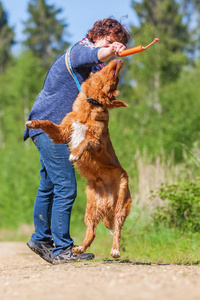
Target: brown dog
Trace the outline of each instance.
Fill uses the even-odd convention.
[[[91,73],[90,77],[81,85],[81,91],[77,97],[73,105],[73,111],[65,116],[61,124],[57,125],[49,121],[39,121],[35,120],[26,122],[27,128],[41,128],[57,143],[69,142],[71,152],[69,160],[76,164],[81,175],[87,178],[86,194],[87,196],[87,204],[85,216],[85,221],[87,228],[86,235],[84,241],[80,246],[73,249],[74,254],[83,253],[92,242],[95,236],[96,227],[102,218],[106,227],[111,230],[114,226],[113,244],[111,254],[114,259],[120,257],[120,243],[121,229],[126,218],[129,213],[131,205],[131,199],[128,184],[128,176],[125,170],[121,166],[118,160],[109,137],[108,125],[109,117],[108,109],[127,106],[127,104],[114,98],[118,93],[117,89],[118,81],[118,73],[122,65],[122,61],[117,59],[112,61],[100,71],[96,73]]]

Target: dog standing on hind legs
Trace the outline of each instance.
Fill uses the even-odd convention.
[[[96,73],[91,73],[89,77],[81,86],[81,91],[78,95],[73,105],[73,111],[64,118],[60,125],[55,124],[47,120],[34,120],[25,122],[28,128],[41,128],[46,132],[55,143],[69,143],[71,153],[69,159],[72,163],[76,163],[78,169],[81,175],[87,179],[86,189],[87,203],[85,217],[85,222],[87,227],[85,239],[81,245],[73,249],[74,254],[83,253],[91,244],[94,239],[97,226],[101,219],[109,230],[114,228],[113,241],[111,255],[114,259],[120,257],[120,243],[121,229],[127,216],[128,216],[131,206],[131,198],[128,183],[128,176],[125,170],[121,167],[110,140],[108,127],[109,117],[108,109],[127,106],[127,104],[114,98],[118,95],[117,87],[119,79],[118,74],[122,65],[122,60],[115,59],[100,71]]]

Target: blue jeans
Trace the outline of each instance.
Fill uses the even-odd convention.
[[[35,231],[30,240],[36,243],[42,243],[47,242],[53,239],[55,246],[53,250],[53,256],[57,255],[74,242],[70,236],[70,221],[72,206],[76,196],[76,182],[74,168],[68,159],[69,157],[69,149],[67,144],[55,144],[45,132],[34,137],[33,141],[40,153],[41,170],[40,171],[40,183],[35,202],[33,214],[33,219],[35,227]]]

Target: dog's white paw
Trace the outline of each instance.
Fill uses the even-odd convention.
[[[78,161],[79,158],[78,157],[73,155],[74,154],[70,154],[69,159],[69,161],[73,163],[77,161]]]
[[[111,252],[111,256],[114,258],[119,258],[120,256],[120,252],[118,250],[114,249],[112,249]]]
[[[84,251],[84,248],[81,246],[77,247],[74,247],[72,250],[73,253],[77,255],[78,254],[84,253],[85,249]]]

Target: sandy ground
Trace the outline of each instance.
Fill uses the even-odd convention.
[[[119,262],[108,261],[102,262],[98,261],[71,263],[54,266],[45,262],[28,248],[25,243],[17,242],[0,242],[0,300],[24,299],[35,300],[45,299],[54,300],[65,299],[69,300],[84,299],[91,299],[95,300],[102,299],[116,300],[119,299],[126,300],[132,299],[136,300],[141,299],[156,299],[160,300],[165,299],[175,300],[194,299],[200,299],[200,266],[159,265],[153,264],[141,264],[134,262]]]

